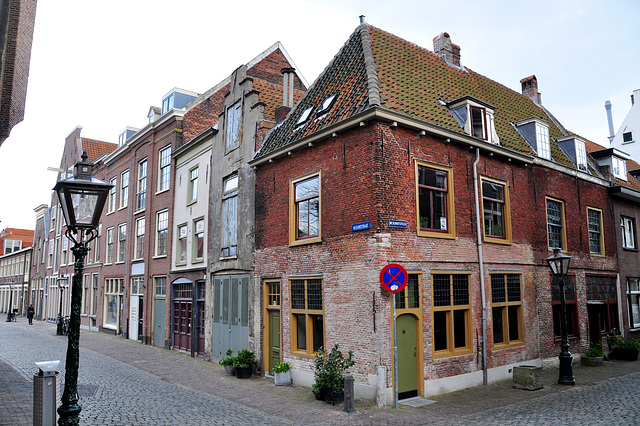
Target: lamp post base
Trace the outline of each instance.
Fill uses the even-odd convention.
[[[56,336],[57,334],[58,336],[63,335],[63,330],[62,332],[63,325],[63,321],[61,316],[58,317],[56,332]]]
[[[59,417],[58,422],[58,426],[72,426],[79,425],[79,414],[82,408],[77,404],[65,405],[60,406],[57,410]]]
[[[559,378],[558,383],[562,385],[575,385],[575,379],[573,374],[572,365],[572,357],[570,353],[561,353],[559,356]]]

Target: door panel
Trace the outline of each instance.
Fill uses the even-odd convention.
[[[249,289],[249,275],[239,276],[214,276],[213,294],[214,300],[212,336],[212,357],[218,359],[223,358],[230,347],[235,355],[239,350],[248,348],[249,329],[248,325]]]
[[[417,382],[418,378],[417,355],[417,331],[416,318],[410,314],[402,314],[397,319],[397,337],[398,359],[398,391],[399,399],[403,399],[417,396]]]
[[[165,319],[166,299],[154,299],[154,334],[153,345],[161,347],[164,347],[165,343]]]
[[[271,375],[273,373],[273,369],[281,360],[281,341],[280,318],[280,310],[268,310],[269,332],[269,340],[268,344],[269,350],[269,362],[268,369]]]

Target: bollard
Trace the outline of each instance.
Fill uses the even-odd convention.
[[[381,407],[386,406],[386,389],[387,373],[386,366],[378,366],[377,387],[376,406]]]
[[[39,368],[39,372],[34,377],[33,402],[33,424],[36,426],[45,426],[54,425],[56,421],[57,391],[57,371],[55,371],[61,361],[57,361],[48,361],[35,363]]]
[[[344,379],[344,411],[348,413],[356,413],[355,407],[354,384],[354,380],[353,376],[345,376]]]

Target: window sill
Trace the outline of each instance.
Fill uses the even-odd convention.
[[[456,235],[452,232],[437,232],[422,230],[418,230],[416,234],[420,237],[436,238],[443,239],[456,239]]]
[[[186,266],[187,264],[187,262],[176,262],[175,265],[178,266]]]
[[[432,359],[436,360],[437,359],[441,359],[454,357],[468,355],[473,355],[473,351],[465,349],[465,350],[456,351],[454,352],[446,351],[442,351],[439,353],[433,352],[432,355]]]
[[[590,252],[590,256],[595,257],[606,257],[605,254],[591,253]]]
[[[186,206],[190,206],[196,203],[197,203],[197,199],[195,199],[193,200],[187,201]]]
[[[125,206],[120,206],[118,209],[118,211],[128,208],[128,205],[123,205]]]
[[[234,260],[238,258],[238,256],[236,255],[232,255],[234,256],[219,257],[219,260],[223,261],[226,260]]]
[[[109,211],[104,215],[108,216],[114,213],[115,211],[115,209],[111,211]]]
[[[116,265],[120,264],[124,264],[126,262],[124,261],[119,261],[115,262]]]
[[[304,358],[308,358],[312,359],[315,357],[315,353],[311,354],[307,353],[308,352],[303,352],[292,350],[291,353],[291,355],[300,357]]]
[[[490,237],[484,237],[484,242],[489,243],[499,244],[506,245],[512,245],[512,240],[510,239],[506,239]]]
[[[134,213],[134,215],[137,215],[145,212],[146,208],[141,208],[143,209],[136,210]]]
[[[623,247],[623,250],[628,251],[636,252],[640,251],[639,249],[631,247]]]
[[[493,343],[493,350],[498,351],[498,350],[511,349],[520,347],[524,347],[524,342],[520,341],[516,341],[516,342],[506,344],[502,343],[497,344]]]
[[[194,260],[193,259],[191,263],[193,264],[202,263],[204,262],[204,258],[198,258]]]
[[[144,258],[142,257],[140,258],[136,258],[131,260],[132,263],[137,263],[144,262]]]
[[[300,246],[310,244],[319,243],[323,242],[322,241],[321,235],[317,237],[309,238],[307,239],[291,240],[289,246],[291,247],[296,246]]]
[[[151,258],[155,259],[165,258],[168,256],[165,254],[163,255],[156,255]]]
[[[166,189],[159,190],[154,194],[157,195],[170,191],[168,190],[171,188],[166,188]]]

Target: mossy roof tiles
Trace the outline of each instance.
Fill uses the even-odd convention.
[[[86,151],[88,156],[87,161],[91,162],[102,155],[110,153],[114,151],[118,148],[117,144],[86,138],[82,138],[82,147],[83,151]]]
[[[481,101],[495,106],[494,116],[496,130],[502,146],[535,157],[535,152],[514,127],[512,123],[532,117],[539,117],[549,124],[550,138],[555,139],[565,135],[545,110],[528,98],[500,84],[469,69],[452,66],[432,52],[375,27],[366,24],[360,25],[283,123],[271,131],[256,158],[265,156],[302,138],[374,106],[378,98],[382,108],[402,114],[463,134],[463,130],[446,107],[440,101],[449,102],[465,96],[471,96]],[[551,150],[553,160],[568,167],[576,167],[552,139]],[[318,108],[326,98],[337,93],[337,99],[332,108],[324,114],[316,115]],[[299,117],[310,107],[314,108],[308,120],[298,126]],[[371,55],[375,71],[372,75],[367,73],[366,55]]]

